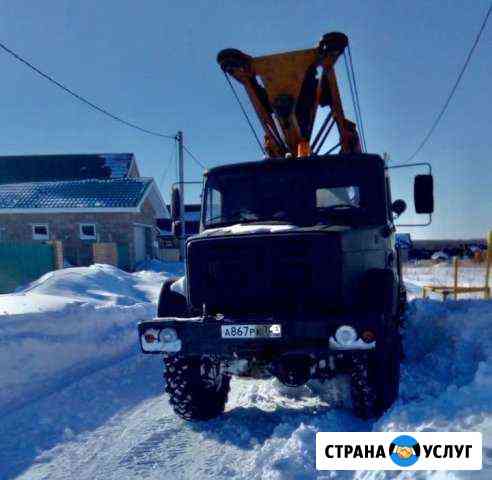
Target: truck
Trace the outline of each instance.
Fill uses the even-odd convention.
[[[379,416],[398,398],[401,360],[403,356],[401,330],[403,326],[406,295],[399,252],[395,244],[395,221],[408,207],[403,199],[392,200],[388,164],[380,155],[364,152],[356,124],[345,118],[334,66],[349,44],[345,34],[334,32],[324,35],[316,48],[255,57],[234,49],[221,50],[217,59],[225,75],[243,85],[266,135],[262,147],[265,159],[219,166],[204,172],[200,232],[186,240],[185,276],[166,279],[160,294],[156,316],[137,325],[142,353],[164,355],[165,389],[175,413],[187,421],[201,421],[215,418],[224,413],[232,377],[259,379],[275,377],[286,386],[297,387],[315,378],[323,382],[339,374],[349,374],[352,407],[356,416],[366,419]],[[432,173],[429,164],[414,164],[426,166],[426,173],[414,176],[414,212],[431,216],[434,206]],[[182,198],[178,188],[172,192],[172,223],[178,231]],[[331,132],[336,138],[336,146],[320,154],[321,146]],[[315,119],[322,108],[328,113],[314,136]]]

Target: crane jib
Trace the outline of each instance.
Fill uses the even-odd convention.
[[[343,33],[332,32],[323,36],[316,48],[281,53],[257,57],[253,57],[235,49],[225,49],[218,54],[217,61],[225,74],[231,76],[243,86],[264,130],[264,150],[269,158],[289,156],[304,157],[318,152],[335,124],[339,135],[337,145],[342,153],[361,153],[361,146],[357,132],[356,125],[345,117],[334,66],[338,59],[344,52],[349,40]],[[326,120],[315,136],[313,133],[315,120],[318,109],[326,107],[329,109]]]

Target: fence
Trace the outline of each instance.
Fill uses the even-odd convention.
[[[118,251],[116,243],[95,243],[92,245],[93,251],[93,263],[101,263],[116,266],[118,266]]]
[[[35,280],[46,273],[59,267],[59,248],[58,244],[42,243],[6,243],[0,242],[0,293],[7,293],[12,292],[18,287]]]
[[[179,261],[179,249],[159,249],[158,258],[162,261],[175,262]]]

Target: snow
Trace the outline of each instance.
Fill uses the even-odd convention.
[[[9,410],[50,391],[53,385],[64,383],[67,378],[75,377],[113,360],[136,351],[135,342],[135,323],[140,320],[151,318],[155,315],[155,303],[164,274],[149,271],[129,274],[108,265],[94,265],[86,268],[70,268],[48,273],[21,291],[12,294],[0,295],[0,377],[0,412]]]
[[[402,366],[401,398],[378,421],[361,421],[351,414],[347,379],[342,376],[324,384],[313,382],[298,388],[284,387],[275,380],[253,381],[234,379],[226,412],[220,419],[202,423],[187,423],[175,417],[162,390],[162,361],[160,356],[143,356],[137,351],[135,325],[138,320],[154,313],[159,286],[168,273],[149,271],[128,274],[109,266],[98,265],[86,268],[68,269],[47,275],[20,293],[0,296],[0,478],[29,480],[54,479],[184,479],[203,478],[226,479],[307,479],[316,478],[373,480],[394,479],[490,479],[492,475],[492,340],[488,334],[492,320],[492,302],[473,299],[443,302],[416,298],[423,284],[435,282],[450,283],[450,266],[428,267],[411,266],[404,270],[411,297],[404,333],[405,360]],[[315,434],[319,431],[370,431],[471,430],[484,432],[484,471],[474,472],[315,472]],[[471,268],[463,272],[463,282],[483,284],[483,269]]]
[[[454,273],[452,263],[441,263],[432,265],[426,262],[417,263],[404,266],[404,276],[407,280],[407,290],[409,294],[409,298],[422,297],[422,286],[427,285],[449,286],[453,284],[453,277]],[[470,287],[483,287],[485,280],[485,267],[469,262],[459,266],[458,275],[458,282],[459,286]],[[470,294],[460,294],[459,299],[479,298],[483,298],[483,293],[474,293]],[[435,296],[435,298],[443,298],[441,297]]]
[[[449,256],[449,255],[442,251],[439,251],[432,254],[431,258],[432,260],[443,261],[448,261],[450,257]]]
[[[206,233],[213,233],[236,234],[259,233],[271,233],[284,231],[291,230],[297,228],[293,225],[278,225],[256,224],[237,224],[230,226],[226,227],[206,229]]]

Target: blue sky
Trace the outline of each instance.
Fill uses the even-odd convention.
[[[0,21],[0,39],[23,56],[85,96],[132,121],[171,134],[182,128],[188,146],[208,166],[259,159],[259,151],[214,59],[219,49],[235,46],[253,55],[314,46],[323,33],[336,30],[345,32],[351,40],[369,152],[389,152],[394,163],[407,159],[420,142],[442,105],[462,65],[487,8],[489,0],[423,1],[197,1],[189,2],[110,0],[51,0],[47,2],[3,0]],[[492,28],[489,24],[451,105],[436,132],[416,160],[432,162],[436,185],[436,211],[432,227],[410,230],[415,237],[482,237],[492,226],[491,126],[492,122]],[[160,179],[172,154],[172,142],[143,135],[95,113],[35,75],[5,54],[0,52],[0,154],[100,152],[134,151],[143,174]],[[398,173],[393,180],[394,197],[409,191],[410,173]],[[200,168],[190,162],[185,165],[188,181],[200,178]],[[353,117],[349,93],[342,79],[347,115]],[[162,187],[166,194],[174,175],[175,167],[170,168]],[[344,68],[338,74],[344,80]]]

